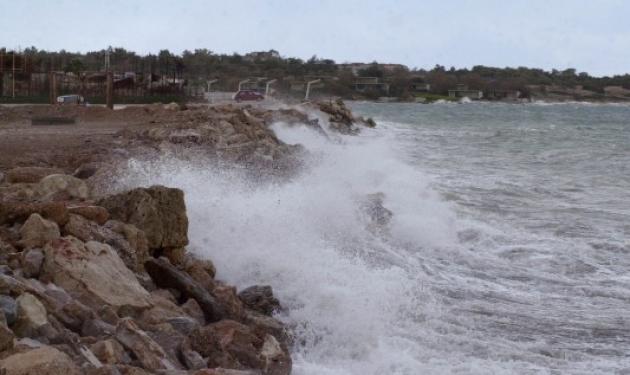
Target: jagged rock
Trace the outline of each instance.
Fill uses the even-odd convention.
[[[236,288],[217,281],[215,281],[214,287],[211,291],[211,293],[224,309],[226,313],[226,317],[232,319],[239,321],[243,318],[244,308],[244,304],[239,298],[236,292]]]
[[[61,324],[75,332],[79,332],[86,321],[93,318],[95,314],[91,309],[71,297],[65,290],[60,288],[56,284],[48,283],[42,292],[38,295],[44,304],[49,314],[52,314]]]
[[[211,279],[214,279],[216,272],[216,268],[213,263],[210,259],[200,259],[190,254],[186,254],[185,258],[184,258],[182,266],[186,271],[188,273],[192,275],[193,270],[197,269],[201,270],[210,276]]]
[[[89,194],[89,190],[85,182],[82,180],[72,176],[60,174],[55,174],[44,177],[40,180],[36,188],[41,200],[66,200],[75,199],[84,200],[88,198]]]
[[[26,248],[37,247],[41,247],[50,241],[60,237],[60,231],[58,226],[55,222],[47,220],[37,213],[32,213],[22,227],[20,229],[21,238],[20,244]]]
[[[268,334],[273,335],[281,344],[285,348],[289,348],[290,338],[285,327],[281,322],[274,318],[252,310],[246,310],[244,320],[243,318],[243,323],[250,327],[259,337],[264,337]]]
[[[69,214],[69,220],[63,228],[64,235],[71,235],[85,242],[92,241],[96,241],[110,245],[116,251],[127,267],[134,271],[139,272],[143,271],[143,263],[148,255],[145,248],[137,249],[132,247],[130,243],[126,240],[125,236],[105,226],[101,226],[94,222],[88,220],[84,217],[79,215]]]
[[[291,373],[292,361],[287,350],[281,346],[274,336],[270,335],[265,335],[264,342],[260,354],[264,362],[263,372],[267,375],[287,375]]]
[[[0,173],[0,184],[2,184],[5,180],[5,175],[6,177],[5,172],[4,174],[1,170]]]
[[[158,258],[160,259],[151,258],[145,264],[145,269],[157,286],[164,288],[172,288],[178,290],[184,298],[191,298],[195,299],[202,309],[208,322],[213,322],[222,319],[225,315],[225,311],[215,298],[188,275],[178,270],[170,264],[166,258]]]
[[[57,168],[37,167],[18,167],[7,171],[6,176],[7,182],[12,183],[36,183],[45,177],[50,175],[63,173],[63,171]]]
[[[99,319],[86,319],[83,324],[81,328],[81,336],[99,337],[110,336],[115,333],[116,327]]]
[[[134,257],[137,263],[136,269],[144,269],[144,263],[149,256],[148,240],[144,232],[132,224],[128,224],[115,220],[109,220],[105,225],[105,227],[123,236],[129,244],[135,255]]]
[[[39,277],[39,276],[44,259],[44,255],[42,249],[27,249],[22,254],[22,258],[21,263],[22,267],[23,275],[28,278],[35,278]]]
[[[5,295],[0,295],[0,311],[2,311],[8,325],[13,325],[17,318],[17,305],[16,301],[12,297]]]
[[[14,354],[0,361],[0,373],[8,375],[80,375],[80,370],[66,354],[50,346],[44,346],[35,349],[20,353]]]
[[[258,369],[262,367],[262,361],[259,355],[259,351],[262,347],[263,341],[258,337],[246,326],[235,321],[229,320],[223,320],[209,325],[193,331],[189,337],[192,349],[197,351],[202,355],[209,358],[208,363],[208,367],[223,367],[235,369],[244,368]]]
[[[26,290],[26,286],[20,281],[8,275],[4,274],[0,274],[0,294],[4,294],[6,295],[10,294],[14,296],[21,295]]]
[[[62,202],[43,202],[33,203],[9,201],[0,201],[0,224],[12,224],[18,221],[24,221],[34,213],[39,214],[46,219],[54,222],[61,226],[65,225],[68,220],[68,212],[64,203]]]
[[[180,350],[183,344],[187,340],[186,336],[177,331],[169,323],[165,323],[154,326],[150,331],[147,331],[148,335],[161,347],[166,354],[168,359],[173,363],[177,370],[184,368],[184,365],[180,363],[179,359],[180,357]]]
[[[162,250],[160,255],[165,257],[168,258],[171,263],[175,265],[179,265],[184,261],[186,253],[186,249],[183,247],[176,247],[174,248],[166,248]]]
[[[138,359],[144,368],[148,370],[153,371],[164,369],[175,369],[174,364],[168,359],[166,354],[162,348],[145,332],[140,329],[131,319],[125,318],[120,321],[116,331],[115,337],[122,345],[133,353]]]
[[[38,335],[38,330],[45,325],[48,324],[47,312],[44,306],[36,297],[29,293],[24,293],[16,299],[17,307],[17,319],[15,324],[13,327],[14,332],[21,337],[34,336]]]
[[[201,324],[205,324],[205,319],[203,311],[195,299],[189,298],[185,303],[181,305],[182,309],[186,312],[187,315],[195,319]]]
[[[88,220],[93,221],[100,225],[104,225],[109,218],[109,212],[104,207],[89,205],[84,206],[68,206],[67,208],[69,213],[74,214],[80,215]]]
[[[168,319],[178,317],[185,315],[183,309],[170,300],[162,296],[160,292],[155,291],[151,293],[151,302],[153,307],[144,311],[140,317],[139,321],[143,327],[147,325],[156,325],[167,321]]]
[[[44,249],[46,257],[43,269],[44,274],[56,284],[70,293],[75,298],[96,310],[104,304],[110,305],[116,308],[126,307],[134,309],[143,309],[149,307],[149,294],[138,282],[134,275],[125,265],[113,249],[108,245],[92,241],[84,244],[74,237],[64,237],[48,243]]]
[[[189,335],[192,331],[200,326],[199,322],[193,318],[186,316],[180,316],[178,317],[169,318],[165,321],[168,323],[176,330],[183,335]]]
[[[0,310],[0,352],[13,348],[13,343],[15,336],[12,330],[8,326],[6,319],[3,313]]]
[[[99,360],[105,364],[110,364],[129,363],[130,359],[128,355],[125,351],[123,347],[119,342],[114,339],[107,339],[105,340],[99,341],[90,346],[90,348],[94,354]]]
[[[288,354],[273,336],[267,335],[262,338],[256,335],[249,327],[232,320],[224,320],[205,326],[194,331],[190,336],[190,342],[192,349],[209,358],[208,363],[209,367],[219,367],[235,369],[257,369],[262,370],[264,374],[272,374],[276,375],[289,374],[291,370],[291,361]]]
[[[180,357],[183,363],[187,369],[192,370],[196,370],[203,369],[207,367],[206,362],[202,356],[197,352],[191,349],[183,348],[180,353]]]
[[[274,296],[271,286],[265,286],[255,285],[242,290],[238,295],[241,301],[249,308],[267,315],[271,315],[275,311],[280,309],[280,303]]]
[[[101,200],[98,204],[109,210],[111,218],[134,225],[145,233],[150,249],[161,249],[182,247],[188,245],[188,221],[184,199],[184,195],[181,190],[159,186],[153,186],[149,188],[139,188],[123,193],[107,197]]]

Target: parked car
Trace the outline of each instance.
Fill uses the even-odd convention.
[[[245,101],[259,101],[264,100],[264,95],[255,90],[239,90],[234,96],[234,100],[238,102]]]
[[[81,105],[85,104],[85,101],[83,96],[79,95],[64,95],[56,97],[57,103],[63,105]]]

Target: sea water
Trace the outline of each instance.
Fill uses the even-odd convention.
[[[308,150],[302,170],[287,181],[255,182],[236,172],[170,158],[149,164],[132,162],[128,185],[159,183],[184,189],[190,222],[190,250],[215,262],[219,278],[243,288],[255,284],[270,284],[286,310],[276,316],[287,324],[295,338],[293,347],[294,375],[467,374],[591,374],[630,373],[630,107],[619,105],[557,104],[394,104],[352,103],[355,113],[376,118],[376,129],[363,129],[359,136],[323,135],[305,126],[272,125],[275,132],[286,143],[301,144]],[[386,229],[375,231],[361,205],[367,194],[384,193],[384,206],[394,213]]]

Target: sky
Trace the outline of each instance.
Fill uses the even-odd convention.
[[[222,1],[186,0],[0,0],[0,45],[12,49],[33,46],[45,50],[92,51],[112,46],[125,48],[144,54],[166,49],[179,53],[187,49],[206,48],[218,53],[242,53],[276,48],[283,56],[307,59],[314,55],[340,62],[366,62],[401,63],[413,68],[431,68],[437,64],[462,68],[480,65],[503,67],[536,67],[548,70],[573,68],[598,76],[629,73],[630,69],[630,1],[626,0],[294,0],[226,0]]]

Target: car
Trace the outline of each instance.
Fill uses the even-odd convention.
[[[62,96],[58,96],[56,100],[58,104],[65,105],[81,105],[85,104],[85,101],[82,95],[62,95]]]
[[[264,100],[264,95],[255,90],[239,90],[234,96],[234,100],[238,102],[245,101],[260,101]]]

